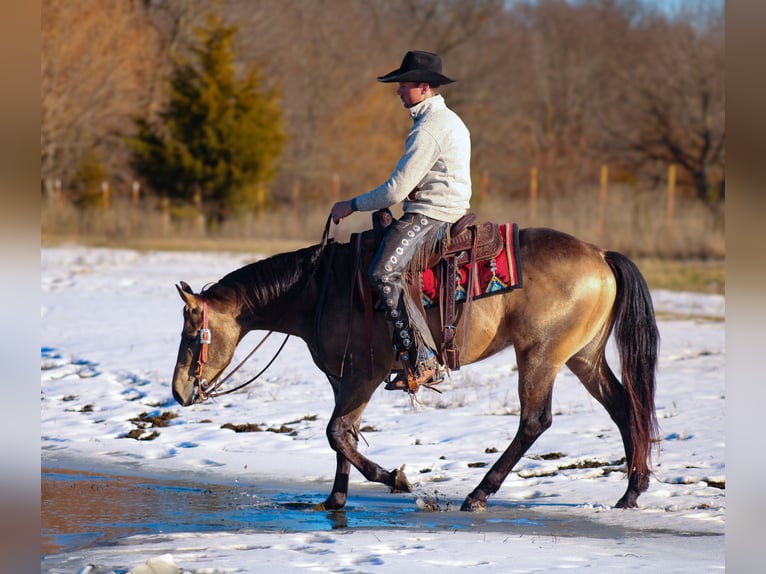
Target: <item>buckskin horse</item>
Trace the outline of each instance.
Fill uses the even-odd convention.
[[[608,413],[619,429],[624,447],[628,484],[616,507],[637,507],[637,497],[649,487],[652,444],[657,432],[654,399],[659,336],[649,289],[638,267],[623,254],[602,249],[560,231],[544,228],[528,228],[518,231],[518,252],[523,263],[524,288],[473,300],[470,321],[459,307],[457,340],[463,365],[479,361],[512,345],[516,353],[520,407],[518,429],[510,444],[460,507],[467,511],[485,511],[488,497],[496,492],[518,461],[552,422],[552,391],[556,375],[565,364]],[[298,337],[306,343],[314,362],[330,381],[336,403],[325,433],[336,454],[337,464],[332,491],[318,509],[340,509],[346,504],[351,464],[368,480],[388,485],[394,492],[412,492],[412,487],[402,469],[386,470],[357,451],[361,417],[374,391],[396,367],[389,328],[381,311],[365,318],[364,309],[352,303],[353,275],[359,263],[351,243],[325,242],[288,253],[277,254],[233,271],[197,294],[183,280],[176,286],[184,303],[184,326],[172,383],[173,397],[184,407],[201,401],[230,364],[239,341],[251,330],[273,331]],[[606,362],[605,348],[612,332],[619,352],[622,383]],[[438,337],[439,309],[430,308],[426,314],[433,333]]]

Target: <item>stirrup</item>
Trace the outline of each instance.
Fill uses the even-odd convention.
[[[385,390],[400,390],[408,393],[415,394],[421,385],[437,392],[442,392],[434,386],[444,381],[439,368],[437,364],[436,366],[426,368],[419,377],[408,368],[404,371],[399,371],[393,379],[388,381],[385,386]]]

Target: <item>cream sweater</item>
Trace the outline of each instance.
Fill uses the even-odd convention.
[[[448,108],[442,96],[437,94],[408,109],[414,123],[405,141],[404,152],[388,180],[376,188],[355,198],[354,207],[361,211],[371,211],[389,207],[402,201],[404,213],[417,213],[439,220],[453,223],[468,211],[471,196],[470,157],[471,152],[470,133],[458,115]]]

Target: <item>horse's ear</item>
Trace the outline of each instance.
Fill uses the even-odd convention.
[[[196,300],[196,296],[189,285],[181,280],[180,285],[176,284],[176,288],[185,304],[190,307],[193,307]]]

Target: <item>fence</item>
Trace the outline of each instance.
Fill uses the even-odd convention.
[[[598,184],[565,197],[553,198],[539,196],[540,174],[536,167],[530,170],[529,191],[527,197],[511,197],[492,188],[489,173],[482,174],[474,194],[472,209],[484,220],[517,222],[521,227],[540,226],[557,228],[607,248],[624,252],[630,256],[653,256],[679,258],[723,258],[725,251],[723,206],[712,207],[687,194],[680,194],[676,186],[675,166],[669,166],[666,188],[640,189],[632,185],[610,183],[608,166],[601,166]],[[140,240],[195,244],[223,242],[248,242],[264,240],[287,240],[309,244],[320,239],[332,203],[341,198],[341,178],[336,173],[331,179],[328,202],[322,205],[302,201],[301,187],[297,181],[293,184],[289,204],[278,204],[267,210],[260,205],[252,212],[227,220],[212,230],[196,204],[171,207],[169,200],[142,194],[139,183],[133,183],[128,190],[116,191],[105,181],[101,186],[101,200],[91,207],[77,208],[67,200],[60,182],[48,183],[44,197],[41,222],[43,240],[54,241],[64,239],[111,244],[130,244]],[[352,233],[370,227],[369,214],[357,213],[343,221],[334,231],[337,239],[343,241]]]

